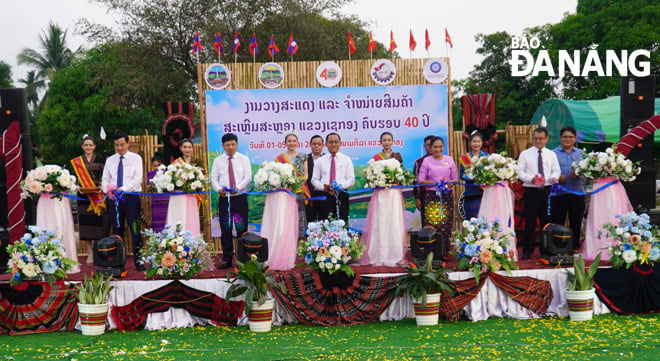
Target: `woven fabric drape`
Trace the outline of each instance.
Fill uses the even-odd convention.
[[[471,133],[476,130],[480,132],[484,138],[484,142],[482,150],[488,153],[495,152],[495,147],[494,142],[498,137],[496,130],[495,108],[496,102],[496,94],[471,94],[462,96],[464,131],[463,137],[468,140]]]

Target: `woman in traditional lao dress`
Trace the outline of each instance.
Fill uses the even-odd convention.
[[[194,237],[200,234],[199,206],[197,194],[186,194],[184,195],[174,195],[170,197],[167,215],[167,223],[174,227],[177,222],[181,222],[183,231],[190,231]],[[181,144],[180,149],[183,155],[179,158],[173,163],[180,162],[195,165],[192,159],[193,151],[193,142],[189,139],[184,139]]]
[[[154,232],[161,232],[166,224],[167,220],[168,207],[169,203],[169,196],[155,195],[150,197],[151,205],[151,227]],[[164,163],[160,156],[155,156],[151,158],[152,170],[147,173],[147,182],[149,185],[157,172],[159,167]]]
[[[447,256],[453,221],[453,197],[451,185],[447,185],[443,188],[438,190],[435,186],[426,187],[423,194],[422,209],[422,226],[432,226],[441,234],[445,244],[443,257]],[[457,171],[455,163],[451,157],[443,154],[444,148],[444,141],[441,137],[436,137],[431,141],[432,155],[425,158],[420,168],[418,178],[418,184],[428,184],[433,185],[442,181],[448,182],[457,180]]]
[[[403,215],[405,208],[401,189],[376,189],[372,195],[369,205],[368,212],[361,243],[367,247],[360,262],[366,264],[394,266],[404,258],[407,236]],[[385,132],[380,135],[380,140],[383,151],[371,158],[375,161],[390,159],[395,159],[403,166],[403,161],[400,154],[392,150],[393,138],[391,132]]]
[[[468,152],[459,158],[460,168],[460,177],[466,184],[464,191],[459,202],[460,207],[459,209],[463,219],[467,220],[478,216],[483,194],[482,188],[474,185],[474,181],[469,179],[465,174],[466,170],[472,166],[472,157],[480,157],[489,155],[481,150],[483,143],[483,136],[477,131],[475,131],[470,135],[468,143],[470,148]]]
[[[298,239],[304,237],[305,231],[305,202],[285,192],[274,192],[267,195],[264,210],[261,235],[269,240],[269,253],[268,264],[272,269],[289,270],[295,266],[296,251]],[[296,134],[291,133],[285,136],[285,142],[288,150],[275,158],[275,162],[291,164],[297,176],[305,177],[304,171],[306,167],[306,155],[297,151],[298,139]],[[309,191],[305,182],[299,194],[304,197],[309,197]]]
[[[100,186],[105,162],[105,158],[95,154],[96,144],[95,139],[88,135],[84,135],[82,144],[83,155],[75,158],[70,161],[73,169],[77,177],[79,188],[77,204],[77,214],[79,229],[79,239],[84,242],[88,256],[86,261],[87,265],[93,265],[93,242],[105,237],[108,235],[108,227],[105,197]]]

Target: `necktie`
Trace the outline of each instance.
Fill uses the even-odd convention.
[[[236,184],[234,172],[233,167],[233,161],[232,163],[233,156],[229,156],[228,159],[228,168],[229,184],[230,188],[235,189]]]
[[[544,176],[543,160],[542,155],[542,150],[538,150],[538,172],[543,178]]]
[[[330,177],[329,181],[331,185],[336,178],[336,165],[335,161],[336,157],[336,154],[332,154],[331,157],[330,173]]]
[[[124,167],[123,162],[124,157],[123,154],[120,158],[117,170],[117,187],[120,188],[123,186]]]

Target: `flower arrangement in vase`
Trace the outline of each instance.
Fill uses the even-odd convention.
[[[354,232],[348,230],[343,220],[324,220],[317,222],[309,222],[307,232],[307,239],[301,240],[297,249],[297,254],[305,259],[302,265],[306,265],[310,268],[331,274],[339,270],[343,271],[346,275],[351,276],[355,274],[354,270],[348,265],[360,258],[364,252],[365,246],[359,244],[359,236]]]
[[[8,264],[8,273],[13,273],[9,284],[16,285],[26,280],[35,279],[40,279],[52,283],[59,279],[63,279],[67,278],[66,272],[74,265],[79,265],[79,263],[71,259],[64,257],[65,251],[60,241],[52,230],[42,230],[35,226],[29,226],[28,231],[22,238],[7,247],[7,252],[10,257]]]
[[[187,279],[206,269],[210,270],[214,268],[213,261],[211,257],[212,245],[205,242],[201,235],[194,237],[191,232],[182,230],[181,223],[177,223],[174,229],[169,224],[159,233],[154,232],[150,229],[143,231],[149,238],[145,243],[141,251],[142,257],[140,261],[146,268],[146,275],[149,277],[159,277],[164,278],[181,277]]]
[[[597,152],[583,153],[581,160],[572,164],[571,169],[579,176],[588,179],[615,177],[619,180],[625,182],[634,181],[641,171],[638,161],[634,163],[621,154],[615,152],[614,148],[607,148],[605,152]]]
[[[208,180],[204,173],[202,168],[185,162],[175,162],[167,166],[161,165],[155,175],[151,182],[155,187],[158,193],[180,191],[188,193],[205,191],[208,186]]]
[[[57,193],[56,197],[61,199],[61,193],[71,193],[75,192],[77,188],[76,183],[76,177],[70,174],[69,171],[57,165],[46,165],[36,168],[28,172],[22,184],[22,190],[21,197],[24,199],[33,198],[42,193]]]
[[[619,221],[618,224],[607,223],[603,225],[604,230],[613,240],[612,244],[609,246],[608,251],[613,268],[619,269],[625,266],[627,269],[635,264],[644,264],[651,265],[660,259],[660,246],[658,242],[660,238],[660,232],[657,228],[650,224],[650,219],[648,214],[644,214],[638,215],[634,212],[630,212],[622,215],[616,215]],[[598,233],[599,239],[604,231]]]
[[[457,268],[460,270],[470,270],[474,273],[476,280],[482,272],[492,272],[503,268],[508,271],[518,268],[515,259],[515,250],[509,248],[509,241],[513,233],[504,233],[498,218],[491,222],[480,218],[472,218],[463,222],[463,232],[455,232],[455,252],[451,252],[457,257]]]
[[[472,158],[472,165],[466,170],[465,174],[469,179],[473,180],[476,185],[493,185],[500,181],[505,181],[514,182],[518,179],[517,168],[517,161],[502,154],[493,153],[485,156],[475,157]]]
[[[282,163],[271,161],[266,161],[259,168],[254,177],[255,189],[259,191],[266,191],[280,189],[290,189],[298,194],[304,182],[304,177],[298,177],[292,165],[288,163]]]
[[[389,188],[394,185],[410,185],[415,178],[408,170],[402,167],[398,160],[391,158],[392,159],[380,160],[377,161],[373,159],[369,160],[368,165],[363,171],[366,180],[365,184],[365,188]]]

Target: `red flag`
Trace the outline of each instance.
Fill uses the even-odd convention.
[[[271,36],[268,48],[269,55],[272,57],[280,51],[276,44],[274,39],[274,35],[271,35]]]
[[[222,44],[220,33],[216,33],[216,39],[215,37],[214,47],[219,55],[223,55],[224,54],[224,50]]]
[[[197,52],[201,51],[203,48],[201,42],[199,38],[199,34],[197,31],[194,37],[193,52],[194,55]]]
[[[252,55],[255,56],[256,53],[258,53],[258,48],[256,36],[256,33],[253,33],[253,36],[249,44],[249,50]]]
[[[369,34],[368,52],[370,52],[370,53],[377,48],[377,45],[373,39],[371,30]]]
[[[425,50],[428,51],[429,47],[431,44],[429,36],[428,29],[426,29],[425,36]]]
[[[348,40],[349,50],[350,54],[354,54],[356,50],[356,48],[350,31],[348,31]]]
[[[449,34],[447,28],[445,28],[445,42],[449,44],[450,48],[453,48],[453,46],[450,35]]]
[[[389,51],[392,53],[397,47],[397,45],[393,38],[393,33],[391,30],[390,35],[390,47]]]
[[[417,45],[412,33],[412,30],[410,30],[409,47],[410,51],[414,51]]]

